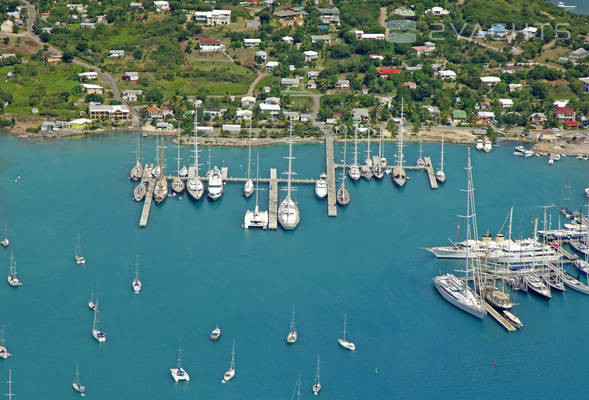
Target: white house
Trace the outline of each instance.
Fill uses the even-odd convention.
[[[119,58],[124,57],[125,51],[126,50],[109,50],[109,57],[112,58]]]
[[[157,12],[168,11],[170,10],[170,6],[168,1],[154,1],[153,3],[155,8]]]
[[[523,29],[522,29],[521,33],[527,38],[535,37],[537,34],[538,28],[534,27],[527,27]]]
[[[315,51],[309,50],[303,52],[305,58],[305,62],[313,61],[318,59],[318,53]]]
[[[513,107],[514,104],[512,99],[504,98],[499,98],[498,101],[502,107],[503,108],[509,108]]]
[[[122,93],[122,99],[130,102],[134,102],[138,101],[138,96],[139,96],[143,95],[143,91],[140,89],[132,89],[128,90],[124,90]]]
[[[429,14],[434,16],[438,16],[449,15],[450,12],[441,7],[435,6],[437,7],[432,7],[432,8],[425,11],[425,14]]]
[[[268,61],[265,66],[266,71],[271,71],[275,69],[275,68],[279,66],[279,62],[277,61]]]
[[[514,92],[521,91],[523,87],[523,85],[521,84],[508,84],[509,92]]]
[[[311,42],[314,43],[322,42],[322,43],[330,45],[331,43],[331,36],[329,35],[311,35]]]
[[[278,97],[267,97],[264,101],[265,104],[280,104],[280,98]]]
[[[253,108],[256,104],[256,98],[252,96],[243,96],[240,100],[241,106],[250,109],[248,108]]]
[[[339,9],[334,7],[335,8],[318,8],[317,11],[318,11],[320,15],[320,19],[321,23],[326,24],[334,23],[335,24],[339,25],[340,23],[340,13]]]
[[[359,40],[385,40],[385,35],[380,33],[369,34],[364,32],[360,30],[355,30],[351,32],[353,32]]]
[[[98,73],[94,71],[89,71],[91,72],[87,72],[79,73],[78,75],[79,79],[92,80],[96,80],[98,76]]]
[[[104,90],[102,86],[93,84],[81,84],[82,91],[87,94],[103,94]]]
[[[307,78],[310,79],[314,79],[318,77],[320,73],[320,71],[308,71],[307,74]]]
[[[300,83],[300,80],[297,78],[282,78],[281,81],[281,86],[288,87],[299,87]]]
[[[484,76],[479,78],[483,84],[490,86],[493,86],[501,82],[501,79],[499,77],[491,76]]]
[[[250,120],[252,119],[253,113],[251,110],[237,109],[236,112],[236,118],[239,119]]]
[[[225,46],[221,43],[220,39],[208,38],[201,38],[203,39],[199,39],[199,51],[202,52],[216,52],[225,50]]]
[[[456,80],[457,75],[454,71],[450,70],[440,70],[438,73],[439,78],[441,79]]]
[[[222,25],[229,25],[231,22],[231,10],[213,10],[209,11],[196,11],[194,14],[194,21],[204,23],[209,26]]]
[[[244,47],[258,47],[261,43],[261,39],[257,38],[245,38],[243,39]]]
[[[262,112],[268,112],[270,115],[274,116],[279,114],[281,109],[279,104],[271,104],[261,103],[260,102],[259,107]]]
[[[284,42],[285,42],[291,45],[294,44],[294,39],[292,37],[288,36],[285,36],[280,39]]]

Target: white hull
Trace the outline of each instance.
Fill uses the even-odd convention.
[[[182,368],[171,368],[170,371],[172,377],[176,383],[183,381],[189,382],[190,381],[190,377],[188,373]]]
[[[142,284],[140,280],[136,279],[132,282],[132,288],[134,292],[134,294],[139,294],[142,288]]]
[[[216,166],[209,175],[209,179],[207,187],[207,196],[212,200],[217,200],[222,196],[223,192],[223,181],[222,176],[220,172]]]
[[[257,209],[253,211],[247,209],[244,219],[243,227],[246,229],[253,228],[258,228],[267,229],[269,220],[268,211],[260,211]]]
[[[445,276],[440,276],[433,278],[434,285],[441,296],[447,301],[451,304],[460,309],[475,317],[481,319],[485,317],[487,313],[483,306],[479,303],[476,305],[472,305],[467,304],[463,301],[461,301],[454,296],[450,294],[449,290],[441,278],[445,278],[447,275]],[[472,289],[464,282],[463,282],[466,295],[470,298],[476,298],[476,295]]]
[[[233,369],[229,369],[229,370],[225,372],[222,382],[225,383],[229,382],[230,380],[234,378],[235,374],[235,370]]]
[[[327,184],[325,179],[321,179],[316,182],[315,187],[315,195],[320,199],[324,199],[327,195]]]
[[[98,342],[103,343],[106,341],[106,335],[101,331],[97,329],[93,329],[92,333],[94,338],[98,341]]]
[[[357,165],[352,165],[348,171],[348,174],[351,179],[355,181],[358,181],[361,177],[361,173],[359,168]]]
[[[254,184],[252,180],[250,179],[248,179],[245,184],[244,187],[243,192],[242,192],[245,197],[248,198],[253,194],[254,190]]]
[[[201,180],[199,179],[193,178],[189,178],[187,182],[186,187],[188,194],[195,200],[200,200],[202,197],[204,193],[204,186]]]
[[[283,228],[287,230],[291,230],[295,229],[300,221],[300,215],[298,207],[294,201],[288,196],[281,202],[278,211],[278,218],[279,222]]]
[[[400,187],[403,187],[406,182],[407,178],[406,172],[403,168],[396,166],[394,166],[392,172],[392,178],[395,184]]]
[[[338,339],[338,342],[342,348],[352,351],[355,351],[356,348],[354,343],[343,339]]]

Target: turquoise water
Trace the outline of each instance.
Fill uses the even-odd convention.
[[[88,398],[103,399],[289,399],[300,371],[303,379],[302,398],[312,398],[311,388],[317,354],[321,356],[322,397],[330,399],[517,398],[569,398],[586,395],[581,373],[585,368],[584,334],[589,322],[589,298],[570,291],[547,302],[530,295],[518,296],[518,312],[526,327],[520,332],[508,334],[489,317],[481,322],[452,307],[437,294],[430,279],[439,272],[461,267],[459,263],[438,261],[419,247],[444,244],[455,232],[458,213],[464,209],[466,146],[446,145],[447,183],[437,191],[430,190],[424,173],[410,172],[411,179],[402,191],[394,188],[390,179],[349,185],[352,202],[331,219],[326,216],[326,202],[314,199],[312,186],[300,186],[297,196],[303,220],[294,232],[245,231],[240,228],[245,208],[252,207],[255,199],[243,200],[240,184],[229,184],[219,202],[167,199],[161,206],[153,207],[147,229],[138,229],[141,206],[130,199],[133,186],[127,178],[134,156],[133,136],[108,134],[81,139],[43,143],[0,135],[0,227],[6,218],[23,288],[15,290],[0,284],[0,313],[12,359],[0,362],[1,382],[12,367],[18,399],[79,397],[70,387],[75,361],[79,360],[82,383],[87,386]],[[584,205],[583,189],[589,181],[589,162],[567,158],[549,167],[545,158],[524,160],[512,156],[512,145],[506,144],[488,154],[472,152],[480,231],[498,231],[511,205],[515,206],[514,234],[528,233],[530,217],[542,215],[539,206],[561,201],[566,176],[570,179],[572,209]],[[294,166],[300,177],[316,177],[324,170],[323,145],[296,145]],[[229,175],[244,174],[248,149],[213,149],[212,159],[229,167]],[[92,313],[86,307],[91,287],[100,298],[101,323],[108,340],[101,346],[91,337]],[[285,170],[287,146],[259,148],[262,175],[267,176],[270,166]],[[175,365],[177,344],[182,339],[184,365],[193,378],[189,384],[174,384],[167,370]],[[355,354],[339,348],[344,312],[348,314],[349,336],[357,345]],[[236,339],[236,379],[224,386],[220,378],[229,365],[232,339]],[[292,303],[296,304],[299,341],[293,346],[286,345]],[[131,295],[135,255],[141,254],[142,294]],[[83,267],[75,265],[72,257],[78,228],[88,263]],[[207,336],[218,320],[223,332],[220,342],[210,342]],[[424,144],[425,152],[438,162],[440,144]],[[407,159],[414,163],[418,145],[406,146]],[[149,157],[155,153],[154,139],[148,138],[144,146]],[[0,259],[8,267],[9,250],[0,248]],[[267,208],[267,192],[261,192],[261,206]],[[168,148],[167,158],[174,163],[175,149]],[[392,160],[393,145],[387,144],[387,156]]]

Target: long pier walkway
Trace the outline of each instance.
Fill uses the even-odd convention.
[[[430,157],[424,157],[424,159],[426,166],[425,168],[428,175],[430,185],[431,189],[437,189],[438,185],[437,181],[433,167],[432,162]]]
[[[336,197],[336,193],[334,157],[334,152],[333,135],[326,135],[325,145],[326,147],[326,164],[327,184],[328,194],[327,192],[328,214],[329,217],[337,217]]]
[[[151,179],[147,181],[147,185],[148,184],[146,193],[142,212],[139,224],[140,227],[146,227],[148,221],[155,185],[155,179]]]
[[[485,301],[483,301],[484,306],[488,313],[502,326],[509,332],[517,331],[516,330],[516,328],[505,318],[496,310],[489,304]]]
[[[269,191],[269,214],[268,229],[273,230],[277,230],[277,219],[278,197],[278,182],[276,168],[270,168]]]

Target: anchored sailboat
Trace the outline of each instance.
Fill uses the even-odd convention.
[[[317,396],[321,390],[320,375],[320,359],[318,355],[317,360],[317,367],[316,372],[315,381],[312,387],[313,395]]]
[[[348,171],[348,175],[352,180],[357,181],[360,179],[361,175],[360,169],[358,165],[357,154],[358,150],[357,149],[357,127],[355,127],[354,132],[354,160],[353,164]]]
[[[194,114],[194,165],[189,168],[187,181],[186,186],[187,191],[190,196],[195,200],[200,200],[200,199],[204,193],[204,186],[200,178],[199,173],[199,166],[198,133],[198,104],[196,104]]]
[[[377,163],[373,166],[373,173],[374,177],[380,180],[384,177],[384,169],[386,166],[387,160],[383,156],[383,148],[382,133],[382,129],[379,129],[379,142],[378,159]]]
[[[9,267],[8,284],[12,287],[17,287],[22,286],[22,282],[18,279],[17,274],[16,267],[16,263],[13,256],[13,252],[11,249],[10,263]]]
[[[346,339],[347,316],[344,312],[344,321],[343,338],[339,339],[338,340],[338,344],[339,342],[340,346],[346,349],[351,351],[355,351],[356,348],[354,343]]]
[[[236,372],[235,369],[235,338],[233,341],[232,353],[232,357],[229,368],[225,373],[223,377],[222,383],[226,383],[232,379],[234,378]]]
[[[403,187],[407,180],[407,176],[403,166],[403,124],[404,120],[403,109],[403,99],[402,101],[401,118],[400,122],[398,138],[397,164],[393,167],[392,178],[395,184],[400,187]]]
[[[287,343],[292,344],[296,342],[298,338],[298,334],[296,329],[295,318],[295,307],[293,304],[291,321],[290,325],[290,329],[286,339]]]
[[[249,126],[249,130],[248,153],[248,162],[247,175],[247,179],[244,185],[243,192],[242,192],[245,197],[248,198],[252,195],[254,190],[254,186],[253,182],[251,178],[251,144],[252,140],[251,121],[250,117]]]
[[[89,309],[93,311],[97,311],[98,298],[95,302],[94,296],[93,289],[91,289],[91,295],[88,303]]]
[[[1,242],[0,240],[0,246],[1,244],[4,248],[5,247],[9,246],[10,242],[8,238],[7,226],[7,222],[5,220],[4,229],[4,238]]]
[[[342,173],[341,184],[336,194],[336,199],[337,203],[343,206],[347,205],[350,201],[350,196],[348,191],[345,186],[346,174],[345,172],[346,168],[346,138],[344,135],[344,155],[343,160]]]
[[[172,186],[172,190],[177,194],[181,194],[184,191],[185,187],[184,181],[181,179],[180,174],[181,169],[180,166],[180,137],[178,134],[177,141],[177,175],[173,178],[171,186]]]
[[[297,227],[300,220],[300,213],[297,204],[292,200],[291,196],[292,184],[291,186],[292,174],[292,162],[293,158],[292,153],[292,121],[290,122],[289,137],[289,149],[288,162],[287,194],[279,206],[278,211],[278,219],[282,227],[287,230],[291,230]]]
[[[134,292],[134,294],[139,294],[142,288],[142,283],[140,279],[139,278],[139,255],[137,255],[136,258],[136,262],[135,277],[132,283],[132,288]]]
[[[2,325],[0,340],[0,358],[5,359],[5,360],[12,356],[12,354],[8,352],[7,348],[5,346],[5,336],[4,325]]]
[[[76,264],[81,265],[85,264],[87,262],[86,261],[85,257],[81,255],[81,250],[80,233],[78,229],[77,235],[76,246],[74,255]]]
[[[440,168],[436,173],[436,178],[438,182],[443,183],[446,181],[446,176],[444,172],[444,136],[442,132],[441,147],[441,155]]]
[[[171,368],[170,371],[172,377],[177,384],[180,381],[186,381],[186,382],[190,381],[190,377],[186,370],[182,367],[182,352],[181,345],[179,344],[177,352],[177,364],[176,368]]]
[[[143,174],[143,167],[141,161],[141,134],[142,133],[138,132],[136,142],[136,162],[135,166],[131,169],[130,176],[130,181],[138,181],[142,178]]]
[[[75,391],[80,393],[84,393],[86,389],[85,386],[81,385],[79,378],[79,373],[78,362],[76,362],[76,364],[74,378],[72,385]]]
[[[94,311],[93,323],[92,334],[95,339],[100,343],[104,343],[106,340],[106,336],[104,332],[98,329],[97,324],[98,303],[96,303],[96,308]]]
[[[247,210],[244,218],[244,222],[243,227],[248,230],[251,227],[256,227],[264,229],[267,229],[269,218],[268,211],[260,211],[258,202],[259,182],[259,154],[257,155],[256,174],[256,184],[255,188],[256,196],[256,203],[254,211]]]
[[[367,128],[367,143],[366,158],[364,164],[361,168],[361,173],[362,177],[368,180],[370,180],[373,176],[372,168],[373,166],[373,161],[371,156],[370,139],[370,128]]]

